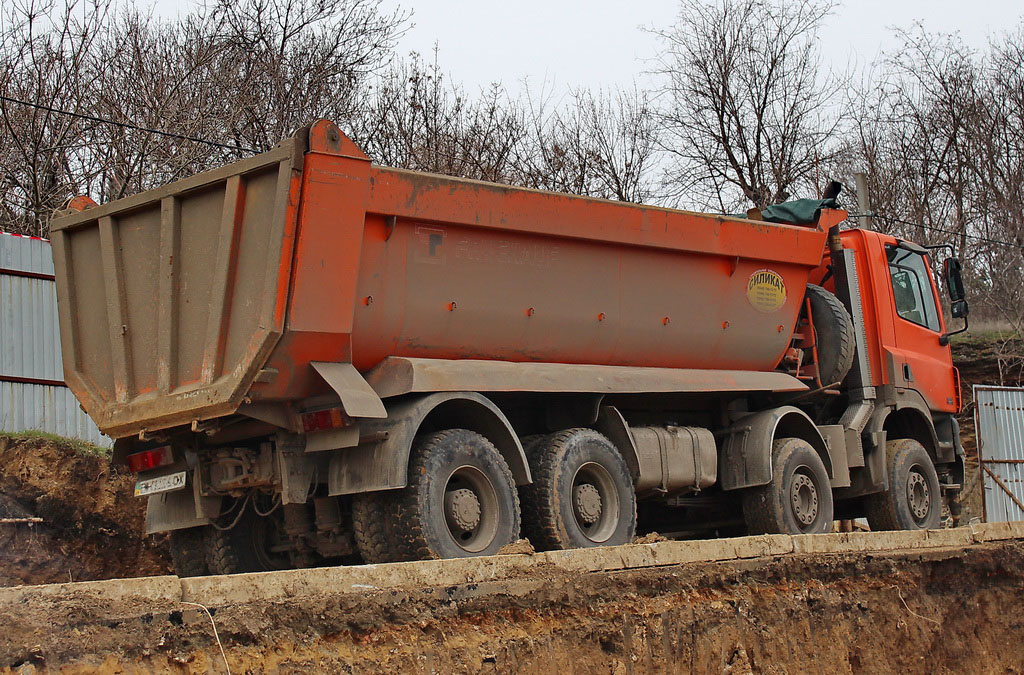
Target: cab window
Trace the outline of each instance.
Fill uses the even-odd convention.
[[[937,332],[940,330],[937,308],[925,260],[922,255],[890,245],[886,249],[897,314],[902,318]]]

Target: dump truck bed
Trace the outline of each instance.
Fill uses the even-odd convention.
[[[825,211],[818,226],[785,225],[577,197],[374,166],[332,123],[320,122],[267,153],[122,200],[64,215],[52,224],[66,380],[103,431],[118,437],[230,414],[247,401],[292,401],[327,391],[311,362],[347,363],[363,373],[390,357],[491,360],[748,371],[772,371],[788,348],[810,269],[820,264],[827,226],[842,212]]]

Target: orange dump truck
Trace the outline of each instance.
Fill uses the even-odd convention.
[[[874,528],[936,528],[944,503],[955,509],[963,464],[956,420],[960,393],[927,249],[867,230],[838,231],[847,213],[825,207],[811,224],[782,224],[583,198],[375,166],[334,124],[322,120],[267,153],[106,205],[79,198],[52,225],[66,381],[102,430],[116,438],[114,460],[138,472],[137,495],[148,497],[148,531],[169,531],[179,574],[257,571],[359,558],[371,562],[490,554],[523,535],[540,549],[628,543],[639,528],[680,537],[725,531],[804,533],[830,530],[834,519],[866,516]],[[954,316],[967,316],[958,266],[952,259],[944,267]]]

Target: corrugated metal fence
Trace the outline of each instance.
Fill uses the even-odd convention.
[[[109,447],[111,439],[102,435],[89,417],[82,411],[76,398],[64,384],[60,347],[55,283],[50,244],[47,240],[0,233],[0,431],[41,430]]]
[[[983,481],[983,504],[986,522],[995,522],[1024,520],[1024,389],[982,385],[975,385],[973,389],[976,404],[975,419],[978,436],[979,459]]]

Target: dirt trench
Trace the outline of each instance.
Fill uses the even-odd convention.
[[[111,466],[107,457],[85,451],[73,444],[47,438],[22,437],[0,434],[0,518],[42,518],[39,524],[18,523],[0,524],[0,586],[50,583],[166,574],[170,570],[166,537],[144,538],[145,501],[133,497],[134,478],[125,471]]]
[[[579,574],[539,568],[532,575],[497,582],[345,594],[341,593],[211,608],[232,673],[344,672],[473,673],[508,672],[619,673],[877,673],[1020,672],[1024,663],[1024,542],[978,544],[967,548],[879,554],[804,554],[730,562],[688,564],[619,572]],[[171,603],[102,603],[38,596],[24,602],[0,639],[0,667],[19,672],[225,672],[208,616],[193,608]]]

